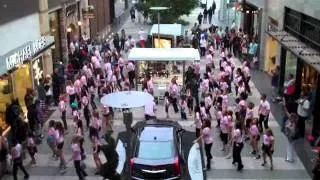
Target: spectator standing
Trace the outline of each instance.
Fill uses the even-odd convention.
[[[300,137],[302,137],[302,139],[305,135],[305,121],[308,119],[309,115],[310,105],[310,101],[308,99],[308,93],[304,92],[303,91],[301,98],[297,100],[298,106],[297,113],[299,118],[298,119],[297,125]]]
[[[270,110],[270,105],[268,101],[266,100],[266,96],[267,95],[263,94],[261,95],[261,99],[258,111],[259,115],[259,123],[260,133],[263,132],[263,126],[264,124],[264,128],[267,129],[269,128],[268,123],[269,114],[271,109]]]

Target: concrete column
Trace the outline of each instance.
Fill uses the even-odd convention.
[[[88,11],[89,5],[89,0],[81,0],[80,7],[81,18],[83,23],[82,27],[81,31],[82,29],[82,34],[86,33],[89,37],[90,39],[90,22],[88,18],[83,18],[82,13],[82,9],[85,9],[83,10]]]
[[[61,51],[62,56],[62,60],[64,63],[68,63],[68,51],[67,34],[66,16],[66,6],[65,4],[61,5],[63,6],[61,10],[59,11],[60,23],[60,37],[61,47],[62,53]]]
[[[39,0],[39,16],[40,30],[41,36],[48,36],[50,35],[49,16],[48,11],[49,13],[48,6],[48,0]],[[51,49],[49,49],[43,53],[43,59],[44,75],[51,74],[52,74],[53,70],[53,65],[52,60]]]
[[[263,7],[261,15],[262,15],[260,29],[260,41],[259,56],[259,68],[260,70],[264,70],[264,65],[266,60],[268,60],[268,57],[266,57],[265,50],[267,39],[266,29],[268,21],[268,1],[265,1],[264,3],[264,7]]]

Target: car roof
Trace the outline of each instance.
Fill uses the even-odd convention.
[[[157,140],[158,141],[172,141],[174,136],[173,137],[174,128],[172,127],[163,127],[145,126],[140,135],[139,141],[153,141]]]

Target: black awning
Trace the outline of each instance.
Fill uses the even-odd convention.
[[[305,62],[311,66],[320,73],[320,52],[319,52],[300,40],[289,33],[285,31],[266,31],[267,35],[268,34],[275,39],[285,48],[290,51]]]

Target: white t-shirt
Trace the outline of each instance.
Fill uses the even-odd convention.
[[[300,99],[299,102],[298,108],[297,110],[297,114],[302,117],[308,117],[309,114],[310,104],[309,100],[305,99],[307,100]]]

